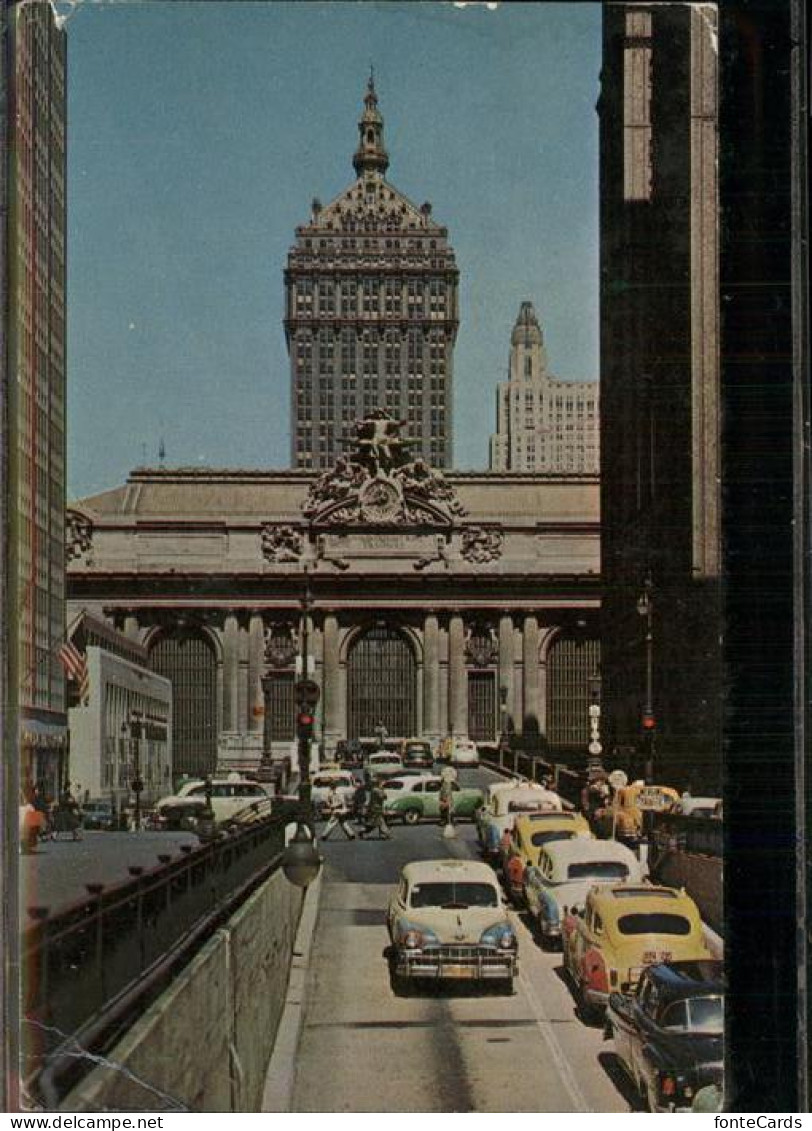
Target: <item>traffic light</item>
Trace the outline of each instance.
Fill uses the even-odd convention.
[[[297,716],[297,731],[300,738],[312,738],[315,718],[313,714],[307,710],[300,710]]]
[[[644,730],[650,731],[655,729],[656,725],[656,720],[654,714],[647,713],[642,716],[642,726]]]

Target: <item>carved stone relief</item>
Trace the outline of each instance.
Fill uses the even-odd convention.
[[[462,542],[461,555],[466,561],[476,564],[486,564],[496,561],[501,557],[504,543],[504,533],[499,527],[470,526],[462,529]]]

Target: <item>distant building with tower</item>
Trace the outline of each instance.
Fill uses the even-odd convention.
[[[490,469],[496,471],[528,471],[596,474],[599,466],[599,399],[597,382],[562,381],[548,373],[546,352],[542,331],[532,303],[523,301],[511,337],[508,380],[497,386],[497,429],[490,440]]]
[[[354,422],[376,408],[385,409],[402,422],[418,453],[435,468],[452,465],[452,400],[453,354],[458,325],[458,272],[446,229],[432,219],[430,204],[414,205],[385,179],[389,161],[374,82],[370,76],[359,126],[359,143],[352,160],[358,179],[326,207],[314,199],[310,222],[297,228],[285,273],[286,304],[285,329],[291,369],[291,430],[293,466],[312,471],[330,467],[350,443]]]

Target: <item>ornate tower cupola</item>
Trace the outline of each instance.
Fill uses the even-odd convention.
[[[543,335],[532,302],[524,301],[521,306],[511,337],[511,344],[515,346],[522,345],[528,348],[543,345]]]
[[[359,177],[372,173],[385,174],[390,161],[383,140],[383,119],[378,107],[378,101],[374,85],[374,74],[370,73],[364,103],[365,107],[358,125],[359,129],[359,144],[353,158],[353,165]]]

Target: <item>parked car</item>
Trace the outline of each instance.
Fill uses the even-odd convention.
[[[423,818],[439,819],[439,802],[442,777],[434,775],[422,775],[413,777],[394,779],[384,785],[386,796],[385,811],[387,818],[400,819],[409,824],[416,824]],[[483,803],[483,792],[477,788],[464,788],[456,781],[452,781],[452,817],[456,819],[472,819]],[[398,783],[394,790],[390,789],[393,783]]]
[[[524,902],[525,875],[528,867],[537,864],[543,847],[554,842],[579,838],[593,840],[593,835],[586,819],[582,815],[569,811],[552,811],[518,814],[512,829],[507,829],[500,844],[499,855],[503,877],[508,894],[518,906]]]
[[[637,803],[643,790],[654,800],[660,800],[656,812],[670,812],[679,801],[679,795],[676,790],[666,786],[648,786],[641,781],[637,781],[617,790],[610,804],[595,812],[593,819],[593,828],[599,837],[624,840],[630,843],[635,843],[641,839],[643,832],[643,811]]]
[[[403,763],[399,754],[386,750],[380,750],[367,755],[364,760],[364,769],[374,777],[390,776],[400,774],[403,769]]]
[[[634,990],[646,966],[664,962],[708,959],[712,957],[705,940],[701,920],[695,903],[683,890],[649,885],[601,886],[590,889],[583,909],[570,910],[564,919],[562,935],[564,966],[576,990],[583,1014],[587,1017],[603,1012],[610,992],[628,993]]]
[[[81,821],[84,829],[112,830],[116,825],[116,815],[113,808],[112,802],[102,799],[91,799],[81,804]]]
[[[317,816],[322,813],[329,790],[334,784],[338,795],[349,807],[357,785],[356,780],[349,770],[333,769],[326,770],[322,769],[311,777],[311,798],[314,811]]]
[[[517,938],[508,918],[503,899],[492,870],[483,863],[452,859],[411,862],[403,868],[399,884],[389,903],[386,919],[391,942],[390,959],[394,988],[403,988],[412,978],[457,979],[503,982],[512,992],[512,983],[517,971]]]
[[[722,962],[705,960],[652,965],[644,971],[633,994],[610,993],[606,1014],[606,1036],[614,1041],[615,1054],[638,1090],[646,1108],[653,1112],[691,1112],[697,1092],[712,1085],[721,1090],[723,1086],[723,1048],[724,992]]]
[[[159,800],[155,807],[156,816],[162,827],[169,828],[193,827],[206,806],[206,783],[201,780],[191,780],[184,783],[176,794]],[[242,809],[248,806],[252,800],[259,800],[269,796],[259,783],[244,780],[235,774],[223,779],[213,779],[211,783],[211,805],[215,821],[219,823],[229,819]]]
[[[542,841],[535,861],[527,866],[524,878],[524,895],[529,914],[536,925],[543,944],[560,943],[563,920],[568,911],[585,906],[587,892],[597,884],[640,883],[644,880],[643,866],[629,848],[615,841],[602,841],[581,836],[574,836],[570,839]],[[542,835],[538,830],[534,835],[530,824],[531,837]]]
[[[441,742],[438,752],[438,760],[457,766],[477,767],[479,763],[479,753],[476,744],[468,738],[460,736],[449,736]]]
[[[407,739],[401,744],[400,753],[403,766],[409,768],[431,770],[434,764],[434,758],[431,745],[428,741],[420,739]]]
[[[563,809],[561,798],[556,794],[535,783],[522,781],[512,781],[507,783],[498,783],[500,788],[491,787],[485,804],[478,815],[477,832],[481,850],[485,858],[496,858],[499,853],[500,843],[506,831],[511,830],[519,814],[544,810],[557,812]]]

